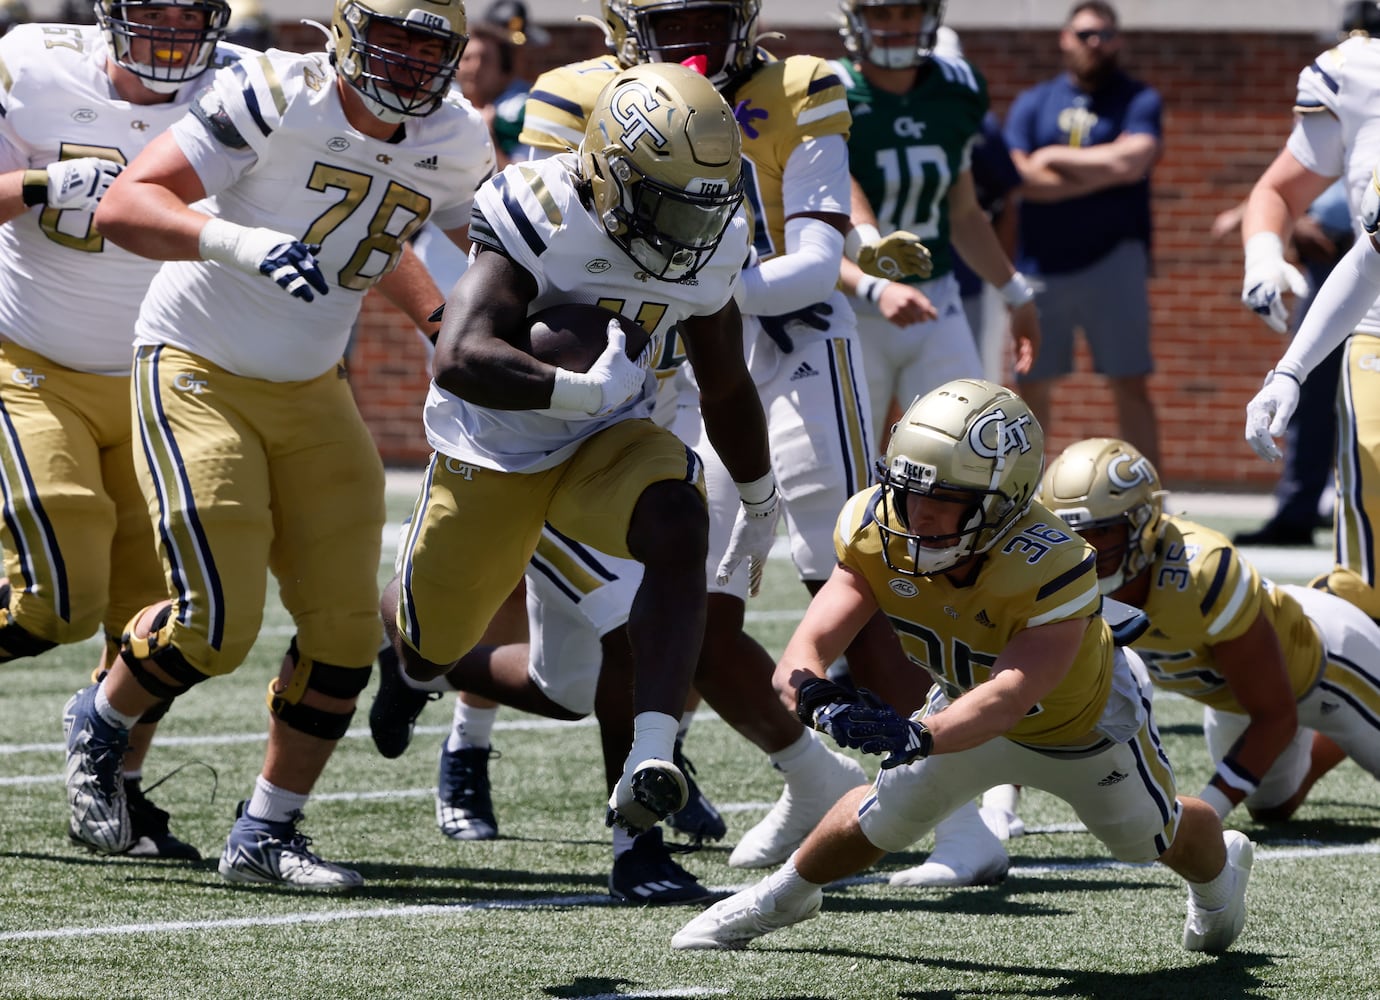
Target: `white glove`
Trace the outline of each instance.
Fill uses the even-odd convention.
[[[1283,435],[1299,401],[1300,382],[1295,376],[1273,369],[1267,376],[1264,386],[1247,405],[1245,439],[1260,457],[1272,462],[1280,458],[1281,454],[1273,439]]]
[[[1272,232],[1260,232],[1248,239],[1245,249],[1245,270],[1242,295],[1243,304],[1261,317],[1265,323],[1278,333],[1287,333],[1288,310],[1283,300],[1283,293],[1286,289],[1296,296],[1305,296],[1309,290],[1308,282],[1302,273],[1284,259],[1282,240]]]
[[[63,210],[93,211],[110,185],[123,169],[122,164],[106,159],[95,157],[84,157],[74,159],[62,160],[49,164],[45,169],[48,178],[46,204],[51,207]]]
[[[931,254],[917,235],[906,231],[897,230],[883,237],[864,243],[858,248],[856,262],[861,270],[874,277],[898,280],[909,276],[928,278],[933,270]]]
[[[560,411],[571,411],[596,416],[611,413],[631,400],[645,384],[651,344],[635,362],[626,357],[626,335],[617,319],[610,319],[607,328],[607,346],[586,373],[576,373],[558,366],[549,409]]]
[[[292,235],[267,228],[251,228],[213,217],[204,226],[199,237],[199,251],[202,258],[235,267],[249,274],[266,274],[292,296],[309,303],[314,300],[314,293],[328,294],[329,286],[314,255],[321,247],[302,242]]]
[[[770,492],[765,500],[755,502],[743,499],[734,524],[727,549],[716,570],[716,579],[720,586],[726,585],[736,569],[745,558],[748,563],[749,585],[748,590],[749,596],[756,596],[760,590],[763,570],[775,538],[780,512],[780,497],[774,481],[769,475]]]

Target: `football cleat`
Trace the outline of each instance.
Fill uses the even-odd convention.
[[[393,759],[401,756],[410,744],[417,719],[426,704],[441,697],[441,693],[417,691],[408,685],[402,676],[399,659],[391,643],[385,642],[378,652],[379,685],[369,712],[370,733],[376,747],[383,757]]]
[[[349,891],[364,885],[364,880],[358,872],[326,861],[310,850],[311,840],[296,828],[303,817],[301,812],[294,812],[289,820],[276,822],[251,817],[247,811],[247,801],[241,801],[237,810],[237,817],[219,861],[218,870],[221,876],[234,884],[267,884],[308,891],[327,892]]]
[[[822,751],[817,768],[806,774],[795,775],[793,781],[789,780],[779,799],[768,814],[742,837],[728,859],[730,866],[738,868],[761,868],[781,863],[799,846],[806,836],[845,793],[868,782],[862,767],[851,758],[833,751],[816,741],[817,751]]]
[[[764,880],[715,904],[693,919],[672,937],[671,946],[678,950],[707,949],[741,949],[753,940],[773,931],[816,917],[822,905],[822,889],[816,889],[797,907],[782,907],[768,890],[768,880]]]
[[[610,798],[605,820],[606,827],[617,825],[637,835],[647,831],[671,814],[683,808],[688,800],[688,785],[684,774],[671,762],[656,758],[649,758],[638,763],[630,772],[626,771]]]
[[[1243,929],[1246,917],[1245,896],[1253,862],[1253,844],[1242,832],[1231,830],[1224,833],[1227,855],[1227,867],[1231,869],[1234,879],[1231,895],[1224,907],[1212,910],[1205,909],[1196,904],[1190,888],[1183,940],[1183,947],[1189,951],[1216,953],[1224,952],[1236,939]]]
[[[133,834],[133,842],[126,854],[131,857],[194,861],[201,861],[201,854],[196,848],[171,834],[169,828],[170,815],[151,801],[145,794],[138,780],[126,780],[125,784],[130,818]]]
[[[443,742],[441,750],[436,801],[436,816],[439,829],[449,838],[459,840],[492,840],[498,838],[498,826],[491,799],[491,787],[488,769],[489,760],[502,755],[489,747],[467,747],[451,752]]]
[[[71,697],[64,707],[63,723],[66,745],[65,785],[70,814],[69,835],[72,840],[102,854],[120,854],[130,847],[134,839],[121,767],[129,736],[128,730],[105,721],[95,710],[95,701],[98,685],[91,684]]]
[[[683,738],[677,737],[674,745],[673,762],[684,776],[687,786],[687,800],[685,806],[670,815],[666,820],[666,825],[698,844],[705,840],[719,841],[727,834],[727,827],[723,817],[694,780],[695,767],[683,754]]]
[[[889,879],[890,885],[917,887],[964,887],[996,884],[1005,878],[1009,868],[1009,857],[1001,842],[986,826],[975,802],[970,801],[943,819],[934,830],[935,846],[923,864],[896,872]]]
[[[614,900],[637,905],[669,905],[707,902],[718,897],[699,883],[698,879],[673,860],[671,852],[665,844],[659,826],[634,838],[632,847],[614,860],[609,881],[609,891]]]

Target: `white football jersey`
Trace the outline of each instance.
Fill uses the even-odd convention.
[[[72,369],[98,374],[129,375],[132,359],[133,330],[143,294],[161,263],[128,252],[105,240],[93,227],[91,212],[33,206],[0,228],[0,336]],[[148,105],[132,104],[115,97],[106,71],[108,51],[101,31],[93,25],[25,24],[0,39],[0,171],[43,167],[57,160],[95,156],[127,164],[156,136],[185,114],[196,94],[212,80],[210,71],[181,89],[170,102]],[[212,64],[223,67],[251,52],[222,42]]]
[[[688,316],[716,314],[730,299],[749,249],[749,230],[746,215],[740,208],[717,249],[694,278],[680,283],[650,278],[607,235],[596,218],[581,202],[575,184],[576,156],[567,153],[547,159],[510,165],[481,189],[476,197],[470,235],[472,241],[499,249],[533,276],[538,289],[528,314],[558,303],[596,304],[633,318],[653,336],[652,357],[660,357],[670,328]],[[478,467],[514,472],[536,472],[564,461],[584,439],[618,420],[650,416],[657,383],[650,373],[641,395],[607,416],[568,420],[543,411],[491,409],[470,404],[432,383],[424,412],[428,443],[441,454]]]
[[[1288,148],[1303,166],[1328,177],[1344,177],[1349,207],[1358,239],[1362,234],[1358,220],[1362,196],[1380,160],[1380,92],[1380,40],[1355,35],[1320,56],[1300,72],[1295,107],[1301,115],[1331,113],[1340,125],[1341,141],[1319,150],[1300,123],[1289,137]],[[1380,333],[1380,304],[1373,305],[1356,329],[1368,333]]]
[[[173,344],[239,375],[271,381],[308,380],[338,364],[367,290],[395,267],[404,243],[430,218],[447,231],[467,225],[475,189],[494,172],[494,156],[488,130],[480,115],[454,89],[431,115],[406,121],[390,141],[368,137],[348,124],[336,87],[336,74],[324,54],[304,55],[273,50],[218,72],[191,112],[170,130],[210,195],[202,207],[214,215],[245,226],[272,228],[321,247],[316,255],[330,291],[309,303],[288,294],[267,277],[208,261],[166,261],[151,284],[136,326],[136,344]]]

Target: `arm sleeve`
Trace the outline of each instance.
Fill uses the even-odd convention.
[[[735,297],[742,312],[749,315],[773,316],[791,312],[828,298],[837,283],[845,237],[830,224],[811,217],[798,217],[787,221],[785,228],[786,252],[759,265],[745,269],[735,292]]]
[[[784,211],[786,218],[806,212],[849,214],[851,198],[847,146],[843,136],[827,135],[816,138],[808,138],[799,143],[788,157],[782,179]]]
[[[1290,374],[1302,381],[1333,349],[1350,335],[1380,294],[1380,254],[1363,234],[1335,267],[1318,291],[1287,351],[1276,366],[1276,370]]]

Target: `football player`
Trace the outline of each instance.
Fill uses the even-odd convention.
[[[848,222],[849,193],[846,144],[849,118],[841,82],[824,60],[805,55],[778,60],[757,45],[758,0],[604,0],[602,24],[612,54],[552,70],[537,79],[528,98],[522,141],[536,151],[567,149],[580,133],[598,83],[628,64],[686,62],[702,70],[731,104],[740,127],[753,218],[752,259],[734,296],[744,314],[749,366],[768,417],[773,463],[796,567],[807,588],[817,591],[833,562],[830,540],[834,515],[844,499],[867,482],[870,447],[865,382],[859,369],[854,318],[845,298],[834,290]],[[705,373],[680,369],[666,381],[675,432],[705,458],[711,527],[707,574],[710,593],[704,648],[695,683],[710,705],[726,718],[742,718],[740,731],[764,751],[787,785],[770,814],[740,839],[729,860],[736,867],[763,867],[784,859],[860,772],[852,762],[828,752],[770,697],[771,657],[743,628],[746,597],[759,583],[745,572],[727,573],[724,555],[744,530],[765,540],[774,533],[774,517],[745,517],[731,481],[705,435],[695,380]],[[850,658],[901,656],[888,624],[878,617],[850,649]],[[657,364],[665,372],[685,358],[673,339]],[[760,711],[744,713],[741,705],[761,703]]]
[[[133,616],[118,660],[103,682],[74,696],[67,776],[73,818],[118,843],[127,824],[124,802],[109,776],[109,749],[119,749],[125,727],[149,707],[239,666],[259,633],[269,568],[297,629],[268,695],[269,731],[265,765],[227,838],[218,869],[226,880],[329,892],[362,885],[358,872],[316,856],[298,827],[310,791],[347,727],[380,643],[377,571],[384,514],[382,465],[339,362],[366,291],[375,286],[423,327],[441,296],[405,242],[429,218],[463,242],[475,189],[493,170],[493,154],[482,118],[448,92],[466,36],[461,0],[432,3],[425,12],[406,0],[336,0],[328,52],[303,55],[274,50],[219,72],[193,108],[128,166],[100,204],[96,223],[106,238],[134,252],[166,261],[153,280],[136,322],[133,401],[140,438],[138,471],[157,534],[170,599]]]
[[[458,669],[498,606],[522,576],[545,523],[577,542],[642,564],[643,574],[626,623],[636,672],[633,744],[609,800],[610,820],[640,832],[685,804],[685,777],[672,762],[674,737],[703,633],[707,532],[700,461],[685,444],[649,420],[656,382],[649,367],[678,323],[688,352],[706,371],[707,422],[747,508],[767,517],[776,505],[762,410],[743,362],[740,316],[732,299],[748,244],[740,139],[731,110],[704,77],[682,66],[641,66],[614,76],[596,102],[579,153],[508,167],[478,193],[471,234],[477,246],[469,267],[448,298],[425,416],[429,441],[437,448],[402,543],[398,579],[385,594],[384,624],[409,678],[423,682]],[[552,304],[592,302],[634,318],[653,338],[636,361],[627,358],[623,330],[610,322],[604,350],[586,374],[548,365],[528,353],[528,317]],[[481,675],[457,684],[463,689],[550,714],[569,712],[528,678],[524,664],[518,685],[485,689]],[[759,570],[770,546],[770,537],[744,541],[736,555]]]
[[[1217,770],[1199,796],[1223,817],[1242,801],[1256,821],[1288,820],[1319,777],[1348,754],[1373,775],[1380,776],[1380,675],[1372,668],[1380,654],[1380,627],[1343,599],[1313,588],[1275,585],[1261,577],[1221,534],[1184,518],[1164,513],[1164,492],[1154,466],[1132,446],[1117,439],[1095,438],[1072,444],[1049,466],[1038,499],[1097,549],[1099,583],[1103,593],[1145,611],[1154,625],[1134,642],[1154,684],[1204,704],[1204,733]]]
[[[211,68],[230,64],[247,51],[220,43],[231,11],[223,0],[163,0],[159,3],[100,1],[95,7],[100,26],[50,24],[17,26],[0,45],[0,151],[4,187],[0,199],[0,404],[7,416],[3,485],[7,515],[0,526],[7,580],[0,588],[0,662],[33,656],[103,631],[106,643],[97,673],[115,659],[123,627],[137,610],[167,595],[147,510],[134,475],[128,391],[134,323],[140,301],[158,265],[105,241],[92,225],[92,212],[121,167],[188,110]],[[114,838],[76,821],[69,826],[71,839],[99,852],[196,860],[199,852],[168,832],[168,816],[142,793],[142,764],[164,703],[160,703],[133,724],[123,761],[116,757],[112,781],[127,798],[129,821]]]
[[[845,794],[782,869],[702,913],[671,938],[675,949],[735,948],[772,931],[818,915],[824,886],[872,865],[890,851],[903,850],[947,813],[997,781],[1035,786],[1063,798],[1117,859],[1128,862],[1162,861],[1190,884],[1183,944],[1190,951],[1222,952],[1244,926],[1246,888],[1253,858],[1253,844],[1237,830],[1225,834],[1213,808],[1197,798],[1175,795],[1174,776],[1160,743],[1148,702],[1132,670],[1135,654],[1119,647],[1103,614],[1093,550],[1034,500],[1043,465],[1043,433],[1027,406],[1009,390],[980,380],[956,380],[912,402],[897,425],[878,473],[881,483],[851,498],[838,517],[836,540],[839,564],[795,631],[775,674],[776,687],[801,718],[847,747],[885,756],[876,782]],[[936,683],[928,708],[906,718],[876,699],[829,682],[824,669],[879,607],[896,623],[911,664],[923,666]]]
[[[1286,145],[1251,190],[1241,226],[1245,249],[1244,303],[1279,331],[1285,329],[1288,313],[1282,296],[1307,290],[1303,279],[1282,254],[1292,224],[1336,178],[1344,177],[1357,240],[1317,292],[1289,346],[1247,408],[1245,437],[1257,453],[1272,462],[1281,456],[1273,439],[1282,436],[1297,405],[1301,381],[1343,341],[1347,341],[1340,384],[1336,449],[1336,507],[1334,519],[1336,566],[1313,584],[1350,601],[1372,618],[1380,621],[1380,545],[1372,526],[1380,513],[1380,403],[1374,359],[1380,348],[1380,193],[1374,173],[1380,158],[1380,130],[1376,129],[1375,97],[1380,91],[1380,39],[1356,33],[1300,71],[1295,102],[1297,118]]]
[[[1016,343],[1015,371],[1028,371],[1039,345],[1039,328],[1033,289],[1011,264],[978,200],[971,170],[971,152],[990,104],[984,76],[960,56],[940,56],[934,50],[944,11],[944,0],[845,0],[841,33],[851,58],[836,63],[854,120],[847,142],[851,171],[862,197],[854,200],[854,223],[865,227],[871,214],[882,231],[913,230],[931,252],[932,270],[926,279],[870,276],[845,257],[841,284],[858,302],[858,324],[874,429],[883,437],[885,417],[894,400],[902,405],[954,378],[980,376],[983,369],[952,270],[955,249],[987,281],[999,289],[1011,312],[1011,331]]]

